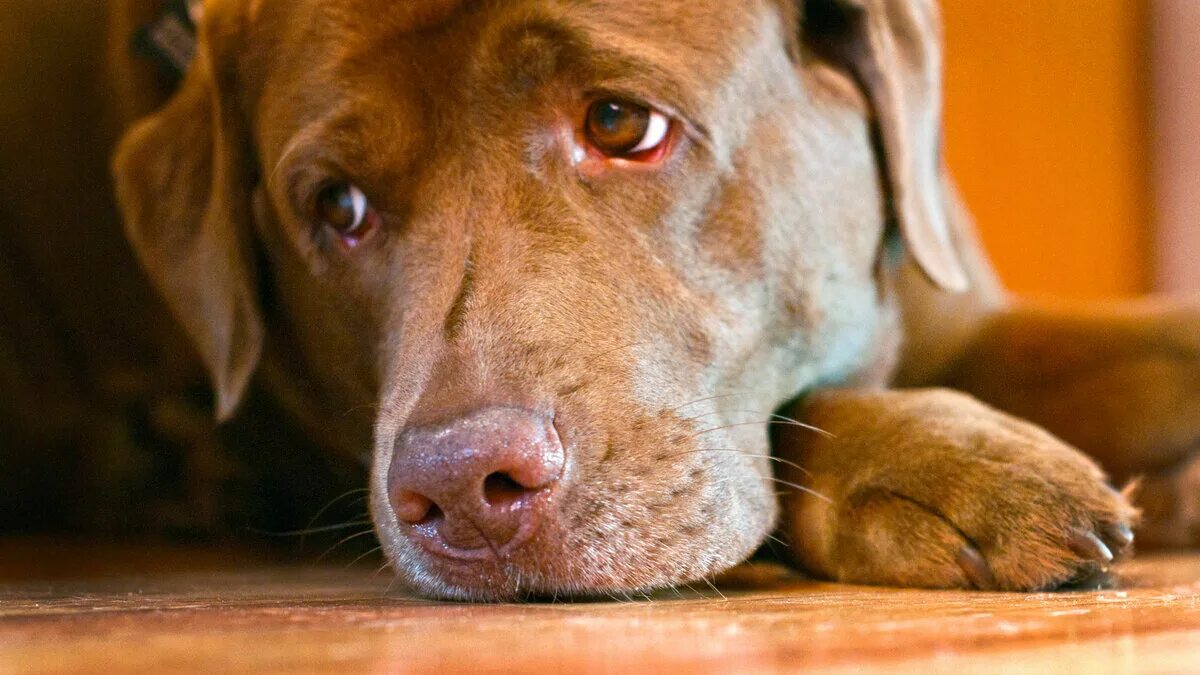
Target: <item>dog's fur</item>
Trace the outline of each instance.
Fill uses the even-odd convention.
[[[1191,543],[1198,499],[1187,464],[1200,442],[1200,312],[1196,306],[1029,310],[1002,294],[940,163],[940,40],[936,7],[927,0],[563,1],[206,0],[199,57],[176,93],[125,50],[132,28],[156,12],[153,0],[110,2],[108,43],[101,43],[75,9],[51,17],[82,60],[104,51],[109,68],[99,92],[30,81],[27,91],[47,94],[21,121],[74,135],[5,135],[2,209],[6,267],[0,273],[0,306],[13,321],[0,344],[0,378],[9,425],[28,448],[69,445],[139,400],[186,388],[190,372],[173,326],[162,323],[91,183],[109,142],[128,124],[115,155],[116,192],[132,248],[212,378],[220,418],[233,416],[255,372],[307,437],[347,459],[370,453],[372,507],[377,534],[399,577],[422,593],[485,599],[637,591],[709,577],[749,557],[781,522],[794,558],[810,571],[843,580],[940,587],[1049,588],[1092,577],[1127,546],[1136,511],[1074,443],[1122,482],[1147,473],[1152,500],[1146,534],[1166,543]],[[400,432],[496,404],[552,411],[569,455],[568,475],[535,542],[506,557],[464,566],[434,558],[406,540],[387,501],[386,475]],[[581,172],[563,150],[596,91],[639,97],[678,115],[686,130],[660,169],[605,163]],[[384,226],[353,252],[339,249],[305,212],[315,189],[329,179],[354,180],[384,215]],[[96,101],[107,99],[113,125],[104,127]],[[106,409],[74,401],[122,400]],[[29,57],[5,53],[6,69]]]

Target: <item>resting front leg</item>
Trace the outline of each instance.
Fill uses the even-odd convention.
[[[1143,478],[1138,504],[1146,508],[1146,520],[1138,538],[1142,544],[1185,545],[1200,543],[1200,479],[1196,468],[1200,463],[1200,303],[1145,301],[1111,306],[1017,307],[1002,313],[987,322],[963,357],[938,381],[1040,425],[1094,457],[1119,483]]]
[[[1200,304],[1148,301],[1110,306],[1018,307],[1002,313],[986,323],[958,363],[937,379],[939,384],[965,391],[994,406],[1037,423],[1093,456],[1119,480],[1174,466],[1200,448]]]
[[[810,572],[845,582],[938,588],[971,588],[1031,591],[1102,580],[1110,562],[1132,544],[1131,529],[1136,512],[1090,459],[1041,429],[987,407],[965,395],[945,390],[913,391],[830,391],[811,396],[793,413],[830,435],[815,434],[792,428],[778,436],[775,452],[785,461],[783,478],[813,491],[789,493],[784,499],[784,526],[797,561]]]

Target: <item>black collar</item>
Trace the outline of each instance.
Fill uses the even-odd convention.
[[[172,79],[174,84],[178,84],[194,58],[196,47],[196,26],[189,11],[189,0],[166,0],[156,18],[138,30],[133,41],[133,51],[140,56],[158,63]]]

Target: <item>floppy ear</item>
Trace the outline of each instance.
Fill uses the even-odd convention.
[[[214,384],[218,419],[225,420],[233,414],[258,363],[262,347],[264,330],[251,263],[250,199],[253,174],[246,149],[246,137],[218,90],[219,78],[212,55],[203,46],[176,95],[160,111],[135,125],[121,141],[113,163],[119,205],[123,214],[126,233],[140,261],[202,357]]]
[[[894,212],[911,255],[930,280],[946,290],[963,291],[968,288],[968,277],[959,258],[948,221],[942,178],[941,133],[941,28],[936,0],[808,0],[804,7],[805,34],[815,51],[848,69],[865,93],[876,122]]]

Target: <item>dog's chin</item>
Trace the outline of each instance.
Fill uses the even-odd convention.
[[[581,601],[636,597],[710,578],[738,564],[740,559],[725,560],[712,564],[711,568],[698,574],[680,575],[666,569],[644,569],[635,574],[622,575],[609,572],[588,572],[580,570],[558,574],[542,569],[532,569],[504,560],[473,561],[465,562],[453,559],[440,559],[427,555],[425,559],[403,568],[397,575],[408,591],[426,598],[452,601],[497,603],[502,602]]]
[[[670,552],[654,546],[640,545],[637,537],[622,537],[607,541],[579,542],[576,537],[544,532],[528,546],[508,553],[461,556],[435,553],[419,543],[403,537],[384,547],[399,584],[408,592],[431,599],[470,602],[524,602],[626,598],[707,580],[741,563],[754,552],[767,535],[768,525],[761,525],[723,537],[712,533],[702,545],[695,542]]]
[[[465,602],[495,603],[512,602],[588,601],[641,595],[685,583],[683,579],[653,578],[652,574],[641,580],[605,578],[600,575],[572,578],[555,578],[547,574],[513,568],[503,563],[474,564],[468,568],[446,561],[429,561],[405,572],[401,577],[409,591],[429,599]]]

